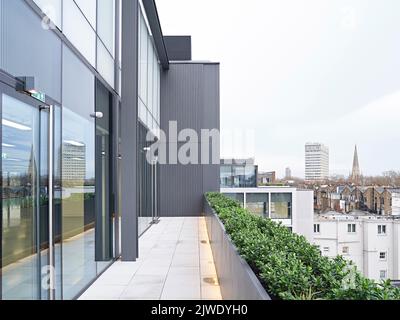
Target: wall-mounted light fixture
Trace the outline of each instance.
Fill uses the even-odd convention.
[[[96,119],[102,119],[104,116],[105,115],[101,112],[97,112],[90,114],[90,117]]]

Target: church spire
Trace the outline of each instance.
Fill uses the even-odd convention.
[[[357,144],[355,147],[353,160],[353,164],[351,177],[351,181],[356,184],[359,184],[361,173],[360,175],[360,170],[358,158]]]

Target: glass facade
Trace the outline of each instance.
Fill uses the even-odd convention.
[[[36,0],[29,2],[22,0],[0,0],[0,72],[13,76],[34,76],[36,89],[45,94],[46,101],[40,101],[16,91],[12,84],[0,82],[1,138],[2,191],[0,273],[0,299],[74,299],[120,255],[121,242],[120,229],[121,213],[118,209],[121,201],[120,187],[113,177],[122,177],[118,159],[121,159],[121,136],[120,115],[121,65],[121,33],[116,35],[117,26],[121,30],[121,0]],[[160,67],[156,50],[144,14],[139,9],[138,24],[138,124],[138,172],[139,234],[143,233],[158,216],[158,169],[157,158],[148,160],[146,156],[151,142],[146,140],[147,134],[155,140],[159,136],[160,118]],[[55,268],[54,288],[42,285],[43,273],[49,268]],[[57,28],[49,28],[48,21],[37,14],[37,8],[47,15]],[[49,162],[50,153],[54,161]]]
[[[119,155],[113,155],[113,113],[119,106],[115,79],[120,77],[121,55],[116,60],[116,28],[119,0],[34,0],[34,5],[22,0],[0,0],[0,72],[6,72],[12,76],[34,76],[35,88],[46,95],[46,108],[42,102],[19,92],[10,86],[0,82],[1,137],[2,199],[1,204],[0,299],[73,299],[78,295],[119,256],[120,241],[119,232],[115,232],[119,224],[120,211],[115,213],[113,177],[119,174],[118,165],[114,170],[113,161]],[[155,113],[159,75],[158,68],[152,65],[148,92],[155,98],[144,102],[150,111],[151,127],[160,122]],[[43,273],[50,267],[55,269],[54,288],[43,285]],[[58,30],[50,30],[44,20],[30,7],[37,5],[56,26]],[[51,172],[49,165],[50,151],[53,157]],[[147,61],[157,62],[156,57],[150,56]],[[52,259],[50,253],[51,247],[53,251]],[[53,237],[49,237],[51,228]]]
[[[139,165],[138,169],[139,181],[138,195],[139,203],[139,235],[144,232],[158,215],[157,210],[158,179],[157,175],[158,169],[157,159],[147,159],[146,155],[152,142],[146,139],[147,136],[157,139],[159,134],[160,122],[160,67],[153,40],[148,28],[143,14],[140,9],[139,16],[139,46],[138,50],[139,60],[139,76],[138,117],[139,121],[138,126],[139,134],[138,155]]]
[[[220,188],[244,188],[257,187],[257,173],[258,169],[257,166],[252,165],[238,164],[221,164],[220,169]]]
[[[247,209],[253,214],[267,218],[281,220],[292,220],[293,201],[293,197],[292,193],[286,192],[277,193],[271,192],[228,192],[223,194],[230,198],[239,201]]]

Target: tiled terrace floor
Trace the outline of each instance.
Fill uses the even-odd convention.
[[[140,249],[139,254],[140,258],[135,262],[116,262],[79,298],[83,300],[115,300],[119,299],[126,300],[140,299],[155,300],[189,300],[193,299],[220,300],[221,295],[204,218],[162,218],[159,224],[152,226],[140,239],[139,245]]]

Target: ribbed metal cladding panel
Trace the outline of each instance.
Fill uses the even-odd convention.
[[[204,95],[203,118],[203,129],[216,129],[220,130],[220,85],[219,87],[220,80],[219,65],[204,65],[204,75],[203,79],[204,83]],[[220,185],[220,167],[219,163],[220,145],[220,139],[217,139],[218,150],[214,151],[218,154],[218,164],[212,164],[212,150],[210,145],[210,165],[203,166],[203,194],[210,191],[219,191]]]
[[[170,142],[177,142],[168,140],[169,130],[169,121],[177,121],[178,132],[183,129],[194,129],[201,138],[201,129],[219,128],[219,64],[212,65],[197,63],[171,63],[170,70],[163,72],[161,79],[161,128],[167,135],[167,150]],[[160,216],[199,216],[203,214],[203,196],[206,191],[219,191],[219,165],[197,165],[167,164],[160,166]],[[198,143],[199,162],[201,158],[201,147]],[[179,142],[178,149],[183,144]]]
[[[161,128],[168,134],[168,125],[169,121],[177,121],[178,125],[178,132],[183,129],[188,128],[194,129],[196,132],[200,132],[203,122],[204,93],[203,72],[203,65],[199,64],[171,64],[169,71],[163,72],[161,84]]]

